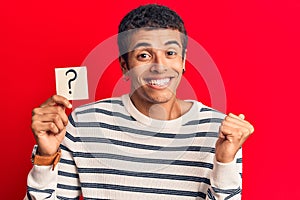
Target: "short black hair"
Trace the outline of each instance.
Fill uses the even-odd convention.
[[[127,38],[128,40],[128,35],[131,30],[142,28],[163,28],[177,30],[181,33],[181,37],[183,48],[182,56],[184,59],[185,51],[187,44],[187,33],[184,24],[183,20],[181,18],[176,12],[165,6],[156,4],[148,4],[139,7],[133,10],[126,15],[121,21],[119,25],[118,34],[118,43],[120,56],[122,56],[127,63],[128,44],[126,44]]]

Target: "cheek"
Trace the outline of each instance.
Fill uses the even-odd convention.
[[[183,63],[181,59],[180,61],[174,62],[171,64],[172,69],[177,72],[177,73],[182,74],[183,70]]]
[[[146,71],[148,70],[147,67],[143,66],[134,66],[136,67],[131,67],[128,73],[129,77],[130,77],[132,86],[136,87],[140,87],[143,83],[143,81],[141,80]]]
[[[129,73],[131,77],[138,77],[145,73],[148,69],[149,70],[148,66],[146,65],[131,65],[129,69],[129,72],[131,73]]]

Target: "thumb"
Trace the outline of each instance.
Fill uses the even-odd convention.
[[[244,120],[245,118],[246,117],[242,114],[240,114],[239,117]]]

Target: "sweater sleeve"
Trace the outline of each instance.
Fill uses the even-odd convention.
[[[221,163],[214,160],[214,165],[210,179],[211,185],[208,190],[208,192],[207,199],[212,200],[240,200],[241,198],[242,186],[242,149],[240,149],[236,155],[236,159],[229,163]]]
[[[61,158],[57,166],[52,171],[52,166],[42,166],[34,165],[28,175],[27,182],[27,192],[24,200],[40,200],[45,199],[49,200],[66,199],[78,199],[81,194],[81,189],[79,180],[78,171],[75,162],[73,158],[73,154],[70,147],[74,146],[76,139],[72,136],[71,132],[75,130],[74,126],[70,123],[68,123],[66,136],[60,146],[62,154],[61,153]],[[73,117],[69,117],[69,119]]]

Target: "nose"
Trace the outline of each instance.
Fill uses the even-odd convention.
[[[167,68],[164,61],[163,55],[161,53],[157,53],[154,57],[153,62],[152,61],[150,71],[156,73],[163,73],[167,71]]]

